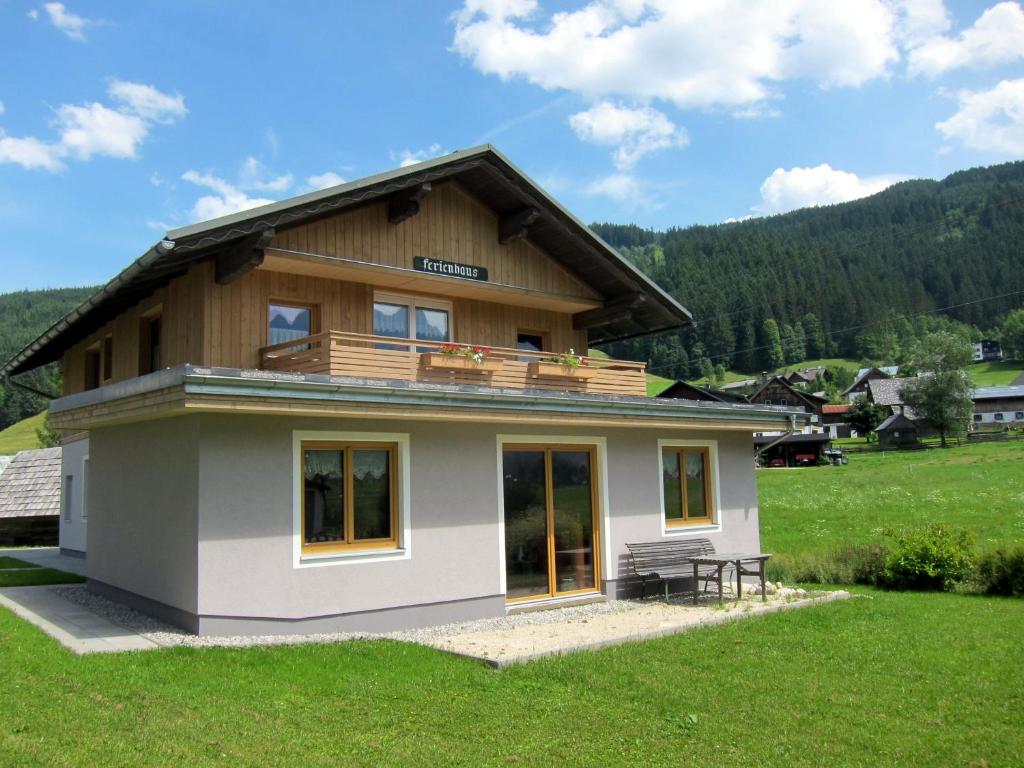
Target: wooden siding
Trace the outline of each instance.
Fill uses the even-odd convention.
[[[316,222],[280,232],[272,241],[271,247],[324,256],[357,260],[375,264],[412,269],[415,255],[486,267],[489,273],[489,282],[563,295],[594,299],[601,299],[597,293],[523,237],[502,246],[497,240],[498,216],[453,181],[437,185],[424,197],[419,214],[397,225],[387,222],[387,202],[375,203]]]

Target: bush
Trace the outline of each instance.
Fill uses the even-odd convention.
[[[860,546],[848,545],[837,552],[836,559],[840,571],[848,578],[842,583],[851,583],[871,585],[877,585],[880,581],[887,557],[887,549],[879,544],[858,545]]]
[[[1024,596],[1024,546],[1018,546],[1012,550],[999,549],[980,555],[975,573],[975,579],[982,590],[988,594],[1011,596]]]
[[[798,555],[780,555],[769,560],[766,577],[770,580],[788,583],[855,584],[877,585],[885,560],[886,548],[877,544],[864,545],[847,545],[833,553],[802,553]]]
[[[971,574],[973,541],[970,533],[966,530],[949,528],[941,524],[932,524],[923,527],[910,529],[887,529],[884,534],[894,539],[894,543],[885,554],[885,563],[879,578],[879,585],[887,588],[901,590],[944,590],[963,580]]]

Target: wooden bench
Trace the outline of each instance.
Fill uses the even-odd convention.
[[[641,600],[646,596],[647,581],[663,581],[666,599],[668,599],[668,582],[673,579],[687,578],[694,580],[694,603],[698,598],[699,579],[703,577],[705,592],[712,578],[717,582],[720,602],[723,597],[723,573],[727,570],[737,573],[737,600],[742,596],[742,575],[755,575],[760,578],[762,599],[765,600],[765,563],[770,556],[762,553],[739,553],[717,554],[711,541],[705,537],[673,541],[663,541],[627,544],[633,571],[641,580]],[[758,569],[753,571],[745,567],[744,563],[757,563]]]

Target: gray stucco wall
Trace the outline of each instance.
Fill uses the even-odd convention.
[[[504,614],[498,435],[564,442],[570,437],[605,439],[608,501],[604,509],[602,574],[605,591],[612,596],[627,593],[625,542],[654,540],[673,535],[709,536],[719,550],[756,550],[760,546],[751,435],[741,433],[581,428],[297,418],[239,415],[197,415],[93,431],[90,450],[96,510],[89,517],[89,578],[196,616],[195,622],[177,620],[207,633],[310,631],[355,629],[376,630]],[[411,539],[407,558],[364,562],[342,560],[315,567],[295,560],[293,435],[297,431],[408,434]],[[719,524],[715,529],[666,534],[661,511],[659,438],[716,442]]]
[[[197,558],[197,526],[199,419],[191,416],[91,430],[89,442],[90,467],[86,575],[89,580],[195,615],[198,605]]]

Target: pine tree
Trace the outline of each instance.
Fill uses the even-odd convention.
[[[806,313],[800,323],[805,335],[806,343],[806,351],[808,359],[819,359],[827,356],[827,351],[825,335],[821,323],[813,313]]]
[[[761,360],[764,370],[773,372],[784,365],[785,360],[782,341],[777,322],[772,318],[768,318],[762,323],[761,344]]]

